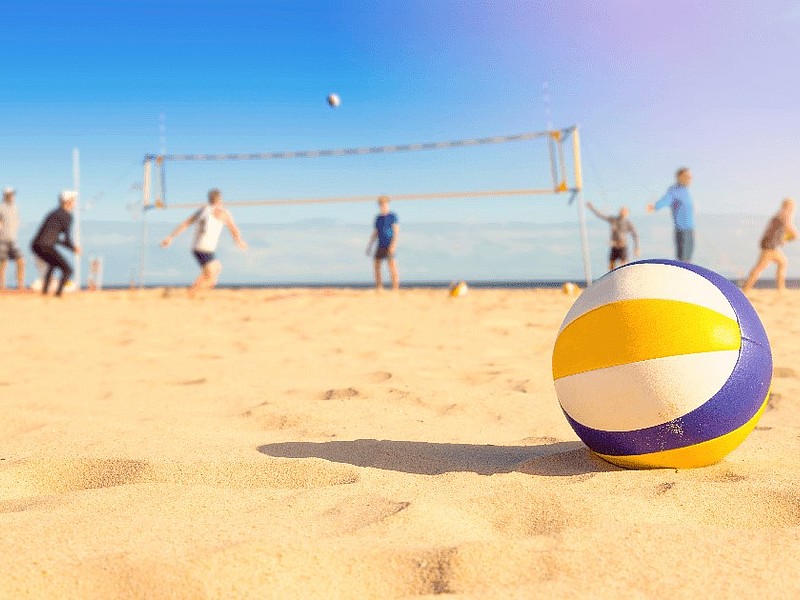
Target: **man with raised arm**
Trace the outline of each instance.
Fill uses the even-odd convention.
[[[621,207],[618,215],[606,215],[595,208],[592,203],[587,202],[586,205],[596,216],[608,222],[610,229],[610,240],[609,271],[614,269],[617,265],[621,266],[628,263],[628,243],[627,236],[630,234],[634,242],[634,253],[637,258],[640,254],[639,239],[636,230],[629,219],[629,211],[628,207]]]

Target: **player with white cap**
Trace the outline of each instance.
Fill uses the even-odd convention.
[[[70,249],[76,254],[80,254],[80,248],[74,245],[70,236],[70,230],[73,219],[72,214],[78,194],[74,191],[66,190],[59,195],[59,207],[48,214],[39,229],[31,245],[34,254],[48,265],[42,289],[43,293],[47,293],[54,268],[60,269],[62,274],[56,293],[57,297],[61,295],[65,285],[74,270],[56,248],[56,245],[62,245]]]

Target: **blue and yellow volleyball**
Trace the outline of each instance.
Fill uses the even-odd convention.
[[[720,461],[741,443],[753,429],[766,408],[772,376],[772,356],[766,332],[753,306],[734,284],[713,271],[690,264],[666,260],[649,260],[632,263],[610,272],[586,289],[567,313],[555,343],[552,366],[556,392],[566,419],[583,442],[602,458],[618,466],[630,468],[688,468],[706,466]]]

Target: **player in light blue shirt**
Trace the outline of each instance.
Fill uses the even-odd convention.
[[[692,179],[691,171],[684,166],[676,171],[676,184],[670,187],[662,198],[655,203],[647,206],[648,212],[652,212],[668,206],[671,208],[675,230],[676,255],[678,260],[684,262],[691,262],[694,246],[694,206],[689,190]]]

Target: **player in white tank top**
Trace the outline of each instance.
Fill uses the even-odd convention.
[[[216,249],[222,229],[225,225],[225,218],[218,218],[214,213],[212,206],[206,206],[197,213],[197,226],[193,246],[193,250],[201,252],[214,253]]]
[[[216,188],[209,191],[208,196],[209,205],[199,210],[183,222],[168,236],[161,243],[162,247],[168,247],[172,242],[174,238],[188,228],[191,224],[196,224],[195,238],[192,247],[194,255],[201,267],[201,272],[189,289],[190,295],[201,289],[209,289],[215,287],[221,268],[221,264],[214,254],[216,250],[221,232],[225,225],[229,229],[236,245],[245,251],[247,247],[229,212],[223,207],[221,192]]]

